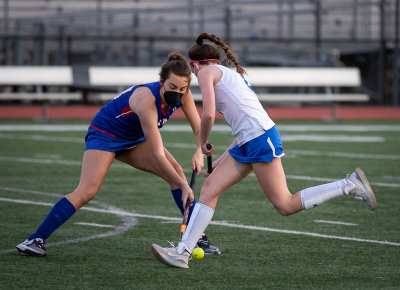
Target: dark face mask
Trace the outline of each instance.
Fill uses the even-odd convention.
[[[173,107],[182,99],[183,95],[183,93],[179,93],[174,91],[165,91],[164,94],[164,98],[166,102],[168,105]]]

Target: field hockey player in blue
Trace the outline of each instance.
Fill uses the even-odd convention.
[[[190,49],[188,53],[192,70],[198,79],[202,95],[203,111],[201,118],[200,140],[202,152],[210,157],[215,149],[207,149],[208,138],[213,126],[216,109],[222,114],[231,128],[234,140],[228,148],[213,164],[213,170],[206,180],[201,189],[199,201],[195,206],[192,216],[186,231],[177,247],[173,248],[163,248],[156,244],[152,244],[152,252],[159,261],[169,266],[175,267],[188,268],[188,261],[198,239],[210,222],[213,216],[219,196],[226,190],[246,177],[253,171],[265,195],[280,214],[284,216],[295,214],[300,211],[314,208],[332,199],[347,195],[352,195],[357,199],[364,200],[371,210],[376,209],[376,200],[373,192],[362,170],[358,168],[351,174],[340,180],[330,183],[307,188],[293,194],[288,189],[281,159],[284,155],[280,135],[274,123],[269,117],[250,85],[244,77],[245,71],[238,63],[237,59],[228,46],[219,38],[204,32],[197,38],[196,43]],[[222,51],[226,52],[226,59],[236,67],[236,72],[220,64]]]
[[[17,246],[17,250],[23,255],[38,256],[46,256],[45,242],[55,230],[65,223],[73,214],[97,195],[114,160],[117,159],[135,168],[152,173],[166,180],[169,184],[176,204],[183,214],[183,206],[189,198],[193,208],[195,202],[193,192],[188,183],[181,167],[163,145],[159,130],[167,121],[175,110],[182,107],[186,117],[192,128],[197,144],[197,148],[192,159],[192,169],[200,172],[204,166],[204,156],[201,150],[199,137],[200,125],[200,119],[189,88],[191,79],[191,70],[186,58],[181,53],[175,52],[169,55],[168,59],[162,66],[160,72],[160,81],[136,86],[129,88],[104,106],[91,121],[86,138],[85,148],[79,185],[74,191],[68,194],[56,203],[37,230],[23,242]],[[203,249],[210,254],[219,253],[219,249],[211,244],[206,236],[202,235],[198,242]]]

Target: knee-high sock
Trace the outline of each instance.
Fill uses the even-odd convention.
[[[301,200],[303,209],[310,209],[318,206],[332,199],[349,193],[355,186],[354,184],[350,182],[346,179],[341,180],[330,183],[307,188],[301,191]]]
[[[29,240],[33,239],[38,238],[45,240],[58,228],[68,220],[76,211],[74,207],[67,198],[64,197],[56,203],[42,223],[38,228],[35,233],[29,236]]]
[[[178,245],[177,251],[181,254],[186,250],[191,254],[193,250],[202,234],[205,230],[209,224],[212,218],[214,213],[214,209],[200,202],[198,202],[194,208],[192,218],[189,224],[185,233],[182,238],[182,241]]]
[[[182,193],[181,189],[174,189],[176,190],[171,190],[174,200],[177,206],[181,212],[182,216],[183,215],[184,211],[182,200]],[[196,199],[194,199],[193,204],[190,208],[189,211],[188,219],[188,223],[189,223],[194,207],[196,203]]]

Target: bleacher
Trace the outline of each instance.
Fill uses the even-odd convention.
[[[65,67],[73,78],[72,82],[49,84],[43,79],[31,84],[29,78],[22,76],[21,80],[29,79],[28,83],[6,82],[7,78],[2,76],[0,90],[3,101],[7,99],[35,100],[86,101],[106,99],[117,90],[131,83],[131,79],[123,80],[125,74],[109,75],[98,82],[92,74],[99,74],[101,70],[124,69],[158,67],[164,62],[168,53],[173,50],[186,51],[199,33],[206,31],[219,35],[230,45],[244,67],[249,71],[249,77],[262,101],[271,104],[287,103],[340,102],[356,102],[368,95],[370,102],[382,104],[392,102],[388,87],[393,86],[393,95],[395,95],[396,74],[388,64],[396,60],[393,49],[396,18],[400,13],[396,9],[396,0],[373,0],[369,1],[289,0],[234,0],[174,1],[158,0],[145,1],[107,0],[98,1],[19,0],[15,1],[0,1],[3,19],[0,23],[0,37],[2,44],[0,51],[0,65],[14,67]],[[337,74],[341,78],[346,67],[359,70],[352,75],[355,81],[348,85],[335,82]],[[310,81],[322,79],[321,71],[331,74],[320,85]],[[305,75],[300,84],[293,82]],[[140,81],[141,73],[133,79]],[[259,68],[263,73],[254,73]],[[106,91],[107,81],[111,85]],[[332,84],[325,82],[332,78]]]
[[[355,68],[277,68],[251,67],[247,70],[247,77],[255,90],[261,102],[266,105],[275,104],[286,104],[323,103],[332,105],[333,118],[336,118],[336,106],[340,103],[351,103],[368,102],[370,98],[363,90],[359,70]],[[11,91],[11,90],[0,93],[0,101],[19,101],[24,102],[31,101],[40,101],[45,105],[52,102],[59,101],[69,102],[74,101],[83,101],[83,91],[71,92],[72,88],[76,90],[78,80],[74,81],[71,67],[42,67],[27,67],[21,66],[9,67],[0,67],[0,87],[21,86],[32,85],[33,90],[29,92]],[[112,99],[122,90],[134,85],[158,81],[159,67],[89,67],[87,72],[89,82],[83,90],[90,93],[89,101],[97,103],[103,103]],[[318,89],[324,92],[282,93],[285,88],[306,88],[314,91]],[[195,76],[192,81],[193,92],[198,92],[198,85]],[[195,102],[202,102],[200,93],[194,93]],[[277,93],[267,92],[270,88],[280,88]],[[349,92],[341,92],[342,88],[352,89]],[[45,91],[49,86],[53,88],[52,92]]]

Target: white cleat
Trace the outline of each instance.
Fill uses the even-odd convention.
[[[357,199],[364,200],[367,204],[371,211],[376,209],[376,199],[372,189],[370,186],[368,181],[364,173],[360,168],[356,168],[355,170],[356,171],[351,174],[346,176],[346,177],[351,183],[355,184],[355,188],[351,190],[350,194],[355,195],[353,196]]]
[[[184,268],[189,268],[188,263],[188,259],[189,261],[190,254],[186,251],[182,254],[178,254],[177,252],[177,248],[164,248],[159,246],[153,243],[151,247],[153,255],[158,259],[158,260],[166,265],[173,267]]]
[[[26,240],[18,245],[16,247],[20,254],[30,256],[47,256],[47,254],[46,250],[44,246],[45,242],[40,238],[30,240]]]

